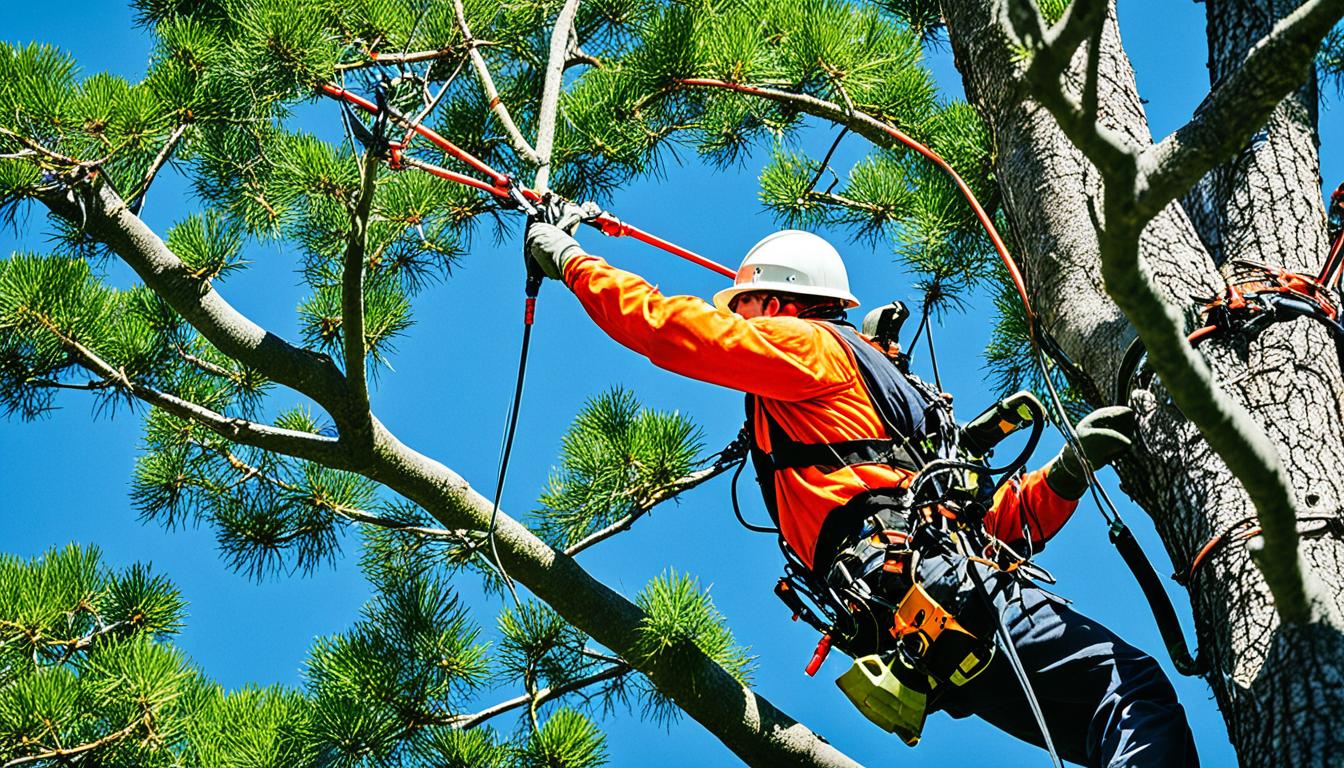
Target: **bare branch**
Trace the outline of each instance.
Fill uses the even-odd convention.
[[[526,694],[504,701],[474,714],[461,716],[451,719],[447,724],[459,730],[468,730],[478,726],[490,719],[506,712],[526,706],[535,708],[549,701],[593,685],[624,676],[633,670],[630,666],[622,662],[608,667],[592,675],[553,688],[548,687],[537,690],[534,694]]]
[[[720,466],[716,464],[688,475],[653,491],[635,505],[633,511],[607,527],[593,533],[566,549],[565,554],[571,557],[594,545],[630,528],[634,522],[652,510],[655,506],[705,482],[725,471],[729,466]]]
[[[1243,146],[1285,97],[1306,80],[1321,42],[1344,14],[1344,0],[1309,0],[1278,22],[1268,34],[1252,48],[1238,68],[1216,86],[1189,122],[1149,149],[1140,157],[1139,212],[1150,218],[1191,187],[1210,170]]]
[[[536,150],[527,142],[502,101],[484,58],[472,43],[473,37],[468,25],[462,0],[453,0],[454,10],[458,25],[468,45],[468,54],[482,86],[491,108],[504,128],[515,151],[528,163],[535,166],[541,164]]]
[[[45,147],[39,143],[0,125],[0,135],[17,141],[29,151],[66,166],[77,166],[84,165],[83,161],[56,152]]]
[[[190,125],[184,122],[176,127],[150,165],[141,182],[135,201],[132,205],[138,210],[142,205],[151,185],[164,165],[166,164]]]
[[[1109,6],[1108,0],[1077,0],[1070,4],[1061,20],[1037,39],[1036,26],[1043,23],[1034,0],[1006,0],[1006,14],[1013,25],[1019,44],[1028,49],[1032,57],[1024,76],[1034,95],[1049,110],[1065,133],[1098,168],[1113,173],[1125,173],[1134,166],[1138,152],[1121,137],[1096,121],[1096,65],[1099,60],[1100,35],[1107,18]],[[1080,45],[1089,38],[1088,75],[1083,86],[1083,106],[1065,92],[1064,81],[1072,60]]]
[[[361,185],[351,215],[350,231],[344,256],[342,280],[342,335],[345,375],[350,396],[349,411],[355,422],[342,433],[359,442],[364,449],[373,436],[369,428],[371,418],[366,367],[367,348],[365,334],[364,279],[370,217],[381,159],[370,152],[366,152],[361,165]]]
[[[393,519],[372,514],[362,510],[346,508],[332,510],[337,515],[351,521],[436,539],[467,543],[474,546],[474,543],[468,541],[474,532],[465,529],[451,530],[418,526]]]
[[[466,41],[460,44],[439,49],[404,53],[381,53],[373,50],[368,53],[369,61],[336,64],[335,70],[339,72],[356,70],[374,66],[411,64],[435,61],[456,57],[464,51],[473,51],[478,48],[496,46],[498,42],[472,39],[468,34]]]
[[[46,323],[47,330],[57,337],[65,348],[86,368],[138,398],[177,416],[197,423],[232,441],[337,466],[348,463],[345,451],[337,440],[309,433],[273,427],[225,415],[179,397],[136,382],[104,360],[92,350],[75,340],[61,333],[54,325]]]
[[[538,130],[536,143],[537,171],[533,186],[536,191],[543,194],[548,191],[551,159],[558,111],[559,96],[562,84],[565,65],[571,49],[571,37],[580,0],[566,0],[558,14],[552,34],[538,116]]]
[[[242,379],[242,374],[211,362],[189,353],[178,346],[177,353],[180,358],[202,371],[214,376],[237,382]]]

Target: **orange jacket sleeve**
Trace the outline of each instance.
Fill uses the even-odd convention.
[[[995,504],[985,518],[985,528],[994,537],[1012,546],[1025,556],[1018,546],[1029,538],[1032,552],[1039,552],[1047,541],[1058,533],[1077,508],[1078,501],[1064,499],[1054,492],[1045,481],[1045,469],[1039,469],[1006,483],[995,496]]]
[[[612,338],[662,368],[692,378],[781,401],[800,401],[822,396],[851,385],[855,373],[841,342],[813,323],[789,317],[743,319],[737,315],[720,312],[704,300],[691,296],[665,296],[637,275],[612,267],[600,258],[586,254],[574,258],[566,265],[565,280],[591,318]]]

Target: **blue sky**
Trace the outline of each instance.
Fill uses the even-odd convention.
[[[312,638],[346,629],[369,592],[355,564],[357,541],[349,537],[345,558],[313,575],[254,583],[226,568],[207,529],[168,530],[138,522],[126,495],[139,437],[139,419],[123,411],[114,419],[94,417],[90,403],[71,393],[51,416],[36,423],[0,422],[0,465],[5,493],[0,505],[0,550],[30,557],[71,541],[98,544],[113,567],[147,561],[174,581],[191,605],[179,643],[208,674],[230,688],[251,683],[297,685]],[[729,509],[727,478],[721,478],[660,509],[630,532],[580,557],[596,576],[629,596],[668,567],[699,576],[743,643],[758,657],[757,690],[867,765],[905,757],[956,766],[980,763],[990,754],[998,765],[1045,764],[1045,755],[977,722],[934,717],[915,753],[862,720],[831,682],[846,667],[837,653],[814,680],[801,673],[817,637],[793,622],[769,592],[781,565],[772,539],[739,529]],[[403,441],[451,466],[480,489],[490,489],[516,361],[520,305],[520,259],[516,237],[498,244],[483,236],[451,280],[426,292],[417,302],[417,325],[401,342],[373,397],[376,413]],[[703,426],[710,451],[732,439],[741,420],[741,396],[662,373],[597,332],[560,285],[543,289],[519,436],[503,506],[517,515],[536,499],[570,418],[587,398],[617,384],[632,388],[647,406],[690,414]],[[1221,720],[1202,680],[1176,679],[1140,594],[1109,545],[1099,514],[1085,505],[1043,559],[1077,607],[1158,656],[1176,682],[1207,766],[1234,763]],[[690,162],[669,168],[666,180],[637,184],[616,196],[611,210],[631,222],[733,266],[752,243],[775,228],[757,200],[755,177],[764,159],[754,157],[738,172],[714,173]],[[1120,4],[1121,26],[1156,135],[1182,124],[1207,90],[1202,5],[1184,0],[1126,0]],[[105,70],[135,79],[143,72],[149,44],[124,5],[104,1],[60,3],[61,24],[52,24],[53,7],[28,3],[9,7],[0,40],[51,42],[74,53],[87,73]],[[296,253],[281,243],[250,247],[251,268],[224,281],[221,290],[234,305],[270,330],[292,339],[298,337],[294,308],[303,297]],[[613,766],[736,765],[732,755],[694,722],[684,720],[665,731],[623,712],[606,723]],[[981,300],[941,329],[940,365],[965,419],[989,400],[980,356],[991,322],[989,303]],[[606,240],[591,232],[582,238],[590,249],[659,283],[664,292],[710,296],[723,279],[633,242]],[[887,252],[835,240],[846,257],[855,291],[868,307],[892,299],[915,300],[915,292]],[[160,233],[196,205],[180,180],[168,179],[151,194],[145,216]],[[0,253],[45,248],[35,212],[18,231],[0,233]],[[1122,509],[1162,573],[1172,570],[1142,511],[1126,503]],[[1323,176],[1330,187],[1344,175],[1344,161],[1325,128]],[[929,52],[939,81],[957,95],[961,87],[946,50]],[[336,109],[323,105],[304,114],[305,128],[326,133],[339,123]],[[493,626],[494,603],[464,581],[459,586],[487,627]],[[847,137],[837,165],[863,154],[862,139]],[[1331,98],[1322,113],[1321,126],[1338,126],[1339,98]],[[1058,443],[1041,447],[1036,464],[1049,459]],[[125,271],[112,267],[109,280],[125,283]],[[743,484],[749,514],[760,507]],[[807,140],[824,149],[828,133]],[[1175,598],[1189,624],[1184,594]]]

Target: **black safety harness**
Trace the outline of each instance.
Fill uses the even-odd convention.
[[[888,437],[808,444],[790,437],[759,398],[747,395],[744,435],[774,530],[778,533],[779,518],[774,479],[778,470],[812,468],[828,473],[863,464],[883,464],[916,473],[909,486],[869,489],[827,515],[817,539],[812,567],[807,567],[780,536],[786,571],[774,590],[796,619],[805,621],[822,635],[806,673],[814,675],[833,646],[856,658],[875,653],[887,656],[909,685],[931,695],[966,682],[987,667],[995,652],[995,635],[1010,643],[982,582],[972,585],[983,599],[974,606],[943,606],[949,595],[930,595],[915,577],[920,558],[954,553],[1013,573],[1026,561],[1003,543],[990,541],[982,524],[998,486],[991,477],[1002,473],[1004,482],[1020,469],[1035,446],[1045,423],[1043,408],[996,414],[999,439],[1028,422],[1034,430],[1022,457],[998,469],[983,461],[993,443],[982,435],[977,442],[989,444],[972,455],[959,445],[960,432],[948,397],[908,372],[905,358],[886,354],[845,322],[832,320],[825,323],[850,350],[866,391]],[[757,413],[769,431],[769,453],[762,448],[753,431]],[[1036,714],[1040,711],[1024,671],[1015,669]],[[1042,717],[1038,717],[1045,742],[1051,742]],[[1017,662],[1011,648],[1007,649],[1010,663]]]

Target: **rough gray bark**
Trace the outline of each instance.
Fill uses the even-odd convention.
[[[1105,226],[1101,176],[1028,92],[1022,79],[1003,75],[1019,70],[986,3],[967,0],[944,1],[954,52],[970,98],[989,124],[998,147],[996,171],[1033,295],[1049,330],[1092,380],[1085,391],[1110,392],[1120,357],[1133,332],[1101,288],[1098,232]],[[1243,545],[1232,545],[1205,564],[1191,589],[1200,644],[1214,665],[1208,678],[1227,720],[1232,739],[1244,765],[1326,765],[1338,763],[1344,741],[1335,724],[1344,712],[1344,688],[1337,683],[1344,663],[1344,642],[1336,630],[1320,623],[1281,628],[1264,583]],[[1338,428],[1343,387],[1333,345],[1321,328],[1300,321],[1273,327],[1242,347],[1220,344],[1203,347],[1216,381],[1255,417],[1273,441],[1297,487],[1299,514],[1339,515],[1344,484],[1337,476],[1344,447]],[[1156,380],[1145,376],[1134,394],[1144,436],[1133,456],[1119,467],[1125,489],[1154,519],[1174,563],[1185,568],[1209,536],[1255,514],[1245,493]],[[1218,216],[1202,216],[1202,223],[1217,221],[1218,242],[1236,243],[1241,258],[1250,244],[1275,242],[1268,233],[1305,230],[1291,259],[1279,249],[1262,251],[1264,260],[1294,267],[1320,263],[1325,251],[1313,144],[1310,159],[1302,151],[1301,101],[1276,110],[1267,140],[1256,142],[1255,164],[1237,166]],[[1214,294],[1221,286],[1216,263],[1183,209],[1169,205],[1144,229],[1139,251],[1168,300],[1188,307],[1190,294]],[[1103,29],[1098,60],[1099,122],[1117,135],[1143,148],[1153,143],[1113,16]],[[1325,581],[1336,612],[1340,611],[1342,542],[1330,537],[1304,540],[1303,555]],[[1067,81],[1076,98],[1081,84],[1081,56]],[[1300,170],[1268,180],[1272,168],[1285,162]],[[1271,24],[1272,20],[1239,49],[1237,61]],[[1279,141],[1290,143],[1292,151],[1273,152]]]
[[[1234,259],[1250,259],[1314,272],[1320,267],[1317,256],[1326,246],[1324,235],[1324,208],[1320,190],[1317,119],[1318,96],[1314,71],[1304,85],[1281,103],[1265,126],[1234,158],[1214,169],[1186,199],[1186,207],[1216,263],[1223,264]],[[1210,81],[1216,86],[1241,62],[1252,45],[1269,32],[1273,24],[1295,8],[1295,1],[1207,0],[1206,4]]]

